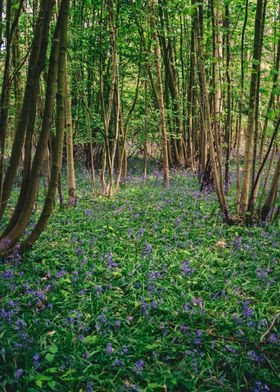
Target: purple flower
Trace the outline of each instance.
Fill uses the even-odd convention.
[[[269,269],[265,269],[257,268],[256,273],[259,280],[264,281],[268,276],[269,272],[271,272],[271,270]]]
[[[148,303],[143,300],[142,300],[141,304],[141,308],[144,314],[147,315],[148,315]]]
[[[266,319],[261,319],[258,324],[258,328],[267,327],[267,323]]]
[[[123,354],[126,354],[128,351],[128,347],[127,346],[123,346],[122,351]]]
[[[194,268],[190,268],[189,265],[190,262],[187,260],[185,261],[184,261],[181,268],[182,272],[182,275],[185,276],[185,275],[190,276],[195,270]]]
[[[100,296],[102,294],[103,290],[104,289],[100,286],[96,286],[94,287],[96,294],[96,296]]]
[[[142,253],[142,257],[146,256],[144,255],[146,254],[147,256],[151,256],[150,255],[152,251],[152,245],[149,243],[147,243],[145,249]]]
[[[118,267],[119,265],[119,263],[115,262],[112,260],[113,256],[112,253],[109,253],[107,257],[107,265],[110,270],[111,270]]]
[[[19,331],[27,326],[27,324],[21,319],[17,319],[16,324],[16,328],[14,328],[18,331]]]
[[[196,335],[194,340],[194,344],[196,345],[200,345],[202,342],[201,335],[202,337],[202,332],[199,328],[196,332]]]
[[[85,288],[83,289],[79,292],[79,295],[82,296],[89,290]]]
[[[45,299],[45,296],[43,292],[40,290],[36,292],[36,296],[42,301],[46,300]]]
[[[33,357],[33,360],[34,362],[38,362],[40,358],[39,354],[35,354]]]
[[[254,313],[254,311],[249,305],[249,300],[245,300],[243,303],[243,307],[242,314],[244,317],[253,317]]]
[[[137,374],[141,374],[144,368],[145,363],[144,362],[141,358],[140,360],[139,360],[135,363],[134,370]]]
[[[259,354],[254,351],[248,351],[247,354],[247,356],[251,361],[259,363],[263,361],[263,357]]]
[[[269,389],[268,385],[264,384],[260,381],[256,381],[254,386],[252,390],[252,392],[263,392],[268,391],[266,392],[270,391],[270,387]]]
[[[239,250],[241,245],[242,239],[242,237],[237,237],[235,242],[235,246],[236,250]]]
[[[196,306],[202,307],[203,301],[201,297],[193,297],[192,299],[192,303]]]
[[[148,276],[149,280],[154,280],[160,278],[162,274],[160,273],[162,272],[156,271],[149,273]]]
[[[154,299],[151,303],[151,307],[154,309],[156,309],[158,306],[156,301]]]
[[[92,212],[90,209],[85,209],[84,213],[86,214],[84,215],[90,216]]]
[[[64,270],[62,270],[58,272],[56,274],[57,279],[58,278],[60,278],[66,275],[66,271]]]
[[[108,343],[107,347],[106,348],[106,354],[110,356],[111,356],[113,352],[113,348],[111,343]]]
[[[279,340],[277,335],[273,333],[271,334],[270,335],[268,339],[268,342],[273,343],[277,343],[278,341]]]
[[[113,364],[114,367],[118,367],[122,366],[122,361],[120,359],[116,359]]]
[[[182,221],[180,217],[177,217],[175,221],[174,220],[174,225],[177,227],[179,227]]]
[[[22,377],[24,372],[23,369],[17,369],[16,372],[15,377],[18,379]]]
[[[189,303],[185,303],[183,306],[183,307],[186,312],[190,312],[192,309],[191,305]]]
[[[189,327],[185,325],[182,325],[180,329],[183,333],[185,333],[189,331]]]

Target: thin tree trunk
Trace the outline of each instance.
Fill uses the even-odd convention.
[[[248,0],[246,0],[245,7],[244,23],[243,24],[241,40],[241,90],[239,104],[239,117],[237,133],[237,138],[236,161],[236,197],[238,208],[239,210],[240,206],[241,189],[240,182],[240,148],[241,144],[242,122],[243,101],[244,93],[244,54],[245,36],[248,18]]]
[[[230,65],[231,61],[230,38],[230,12],[228,2],[225,5],[225,16],[224,25],[226,29],[226,68],[227,90],[227,111],[226,130],[225,135],[226,151],[225,174],[225,187],[228,191],[229,183],[229,176],[230,160],[231,144],[232,122],[231,108],[232,104],[231,89],[231,82]]]
[[[254,48],[252,69],[249,102],[249,108],[248,121],[245,140],[245,154],[244,158],[243,179],[242,190],[240,202],[240,213],[244,218],[248,207],[249,195],[251,173],[252,163],[252,146],[254,123],[255,110],[256,106],[257,87],[258,69],[258,65],[261,61],[262,47],[262,35],[263,31],[262,26],[262,21],[264,21],[264,17],[266,8],[266,0],[257,0],[257,6],[255,22],[255,27]]]
[[[161,71],[161,66],[160,53],[159,42],[157,33],[156,26],[155,0],[151,0],[151,28],[153,33],[155,62],[157,74],[159,94],[159,99],[161,122],[162,144],[163,166],[164,179],[165,187],[168,189],[170,185],[169,174],[168,149],[167,142],[167,135],[165,113],[164,98],[163,91]]]
[[[22,8],[23,0],[20,1],[18,10],[16,12],[13,19],[13,22],[11,22],[13,11],[11,0],[6,0],[6,24],[5,28],[6,42],[6,56],[5,60],[3,76],[1,93],[0,102],[0,205],[3,200],[2,195],[3,197],[4,165],[4,161],[6,150],[6,143],[8,123],[8,117],[10,97],[10,87],[11,83],[10,78],[10,73],[12,53],[12,47],[15,35],[17,28],[20,15]],[[1,5],[1,18],[2,20],[3,3]],[[0,40],[2,45],[2,30]],[[1,204],[0,206],[0,212],[1,210]]]
[[[47,47],[49,27],[50,23],[53,0],[42,0],[41,2],[40,11],[37,22],[29,60],[28,72],[24,97],[21,114],[15,133],[15,136],[10,159],[4,182],[1,208],[0,209],[0,217],[2,216],[6,208],[11,192],[20,161],[23,146],[26,133],[29,126],[30,117],[34,108],[31,104],[37,101],[36,96],[38,93],[38,86],[40,75],[42,71],[45,59]]]
[[[56,91],[55,85],[57,77],[57,71],[59,47],[60,25],[60,20],[59,18],[53,38],[53,43],[51,51],[49,69],[48,73],[45,106],[43,118],[42,127],[33,162],[30,176],[31,180],[24,199],[21,204],[19,203],[2,237],[2,242],[9,242],[9,247],[13,246],[20,238],[26,228],[30,218],[36,195],[45,154],[46,154],[49,135],[52,120],[52,116]]]
[[[66,84],[66,77],[65,73],[66,67],[67,45],[67,32],[69,9],[69,0],[61,0],[61,33],[59,45],[58,74],[57,102],[56,121],[56,135],[55,146],[53,154],[51,177],[48,192],[41,215],[33,231],[21,246],[21,251],[30,248],[39,237],[43,231],[46,225],[52,210],[58,184],[59,175],[61,171],[62,162],[63,146],[65,123],[65,106]]]
[[[278,190],[278,186],[280,178],[280,158],[279,156],[278,161],[276,167],[268,194],[261,211],[261,220],[264,221],[268,218],[269,215],[272,211],[274,207],[275,202]]]
[[[65,104],[66,122],[66,142],[67,164],[68,190],[68,198],[69,196],[68,203],[69,205],[76,206],[77,199],[76,192],[76,187],[75,166],[74,162],[73,139],[73,133],[72,110],[71,100],[70,83],[70,79],[68,73],[68,68],[66,68],[66,100]]]
[[[215,186],[218,199],[221,209],[224,220],[228,223],[232,222],[231,221],[225,199],[223,187],[221,185],[221,174],[219,171],[218,155],[215,150],[214,133],[211,123],[210,108],[208,94],[207,84],[206,79],[204,59],[203,49],[202,32],[202,26],[197,24],[198,17],[197,16],[197,8],[195,4],[195,0],[192,0],[193,5],[196,7],[195,10],[196,32],[198,40],[199,67],[202,102],[204,109],[204,119],[207,136],[209,143],[210,156]]]
[[[144,171],[143,176],[144,184],[146,184],[147,176],[147,165],[148,145],[147,141],[148,121],[148,80],[146,76],[145,83],[145,91],[144,116]]]

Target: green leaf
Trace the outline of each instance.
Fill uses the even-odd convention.
[[[58,349],[59,348],[55,345],[52,345],[49,349],[49,351],[53,354],[57,353]]]
[[[98,337],[93,335],[91,336],[86,336],[83,341],[83,343],[87,344],[91,344],[96,342],[97,338]]]
[[[47,383],[49,387],[53,390],[55,389],[56,383],[55,381],[50,381]]]
[[[54,358],[54,354],[47,353],[49,354],[46,355],[46,360],[50,363],[52,363]]]

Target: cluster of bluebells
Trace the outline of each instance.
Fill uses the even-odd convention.
[[[5,299],[0,314],[0,322],[13,337],[14,358],[19,358],[23,350],[30,354],[30,369],[35,373],[45,369],[46,361],[44,350],[40,351],[32,337],[36,335],[37,328],[51,330],[58,309],[62,315],[59,327],[74,340],[77,351],[77,363],[82,369],[99,370],[104,386],[112,373],[117,383],[117,374],[125,375],[120,381],[124,386],[118,385],[119,390],[140,391],[148,378],[158,376],[160,366],[167,375],[173,365],[183,358],[187,367],[199,379],[203,373],[205,360],[210,356],[216,366],[216,351],[223,350],[228,368],[234,367],[242,354],[244,362],[253,370],[267,368],[266,356],[249,345],[245,350],[230,342],[222,346],[218,335],[238,334],[239,339],[258,339],[270,325],[270,318],[265,314],[258,320],[258,303],[243,283],[243,276],[249,278],[246,263],[238,259],[242,251],[256,259],[257,255],[246,242],[246,237],[239,236],[231,241],[227,239],[227,255],[237,257],[236,265],[226,270],[199,261],[207,240],[191,233],[192,228],[200,228],[200,219],[212,219],[210,215],[200,210],[199,205],[201,201],[211,201],[211,194],[190,190],[187,197],[192,197],[194,222],[188,226],[186,214],[175,209],[185,209],[184,189],[179,196],[161,193],[157,204],[158,209],[153,208],[153,212],[160,211],[147,225],[149,210],[141,210],[128,200],[119,200],[120,207],[109,216],[117,216],[116,227],[124,226],[124,236],[121,230],[119,240],[129,250],[136,248],[132,265],[128,264],[109,237],[107,247],[100,246],[105,229],[94,235],[91,229],[80,234],[71,235],[73,246],[73,266],[63,262],[48,266],[34,281],[16,268],[20,263],[20,258],[14,255],[0,274],[1,279],[12,299]],[[262,290],[273,285],[277,259],[266,264],[256,263],[250,272],[250,278],[254,279]],[[11,373],[18,384],[29,377],[29,369],[15,359]],[[266,337],[264,343],[268,352],[280,340],[275,327]],[[139,348],[140,332],[145,334],[151,347],[156,341],[157,347],[152,347],[147,356]],[[248,388],[253,392],[270,391],[266,381],[250,381]],[[87,392],[99,389],[98,381],[90,381],[94,372],[86,375],[83,387]],[[53,365],[65,373],[71,366],[71,359],[64,359]],[[58,290],[68,290],[68,300],[61,307],[61,298],[56,301]],[[160,216],[165,208],[170,208],[170,218],[167,225]],[[225,369],[224,376],[218,379],[220,386],[230,382],[229,374]],[[208,332],[212,327],[217,328],[218,341],[212,341]],[[81,206],[82,215],[96,216],[95,211]],[[209,239],[214,238],[215,229],[208,227],[206,232]],[[225,309],[222,315],[214,306],[219,302]],[[93,335],[101,351],[95,351],[94,343],[90,343]],[[230,305],[231,295],[237,298],[237,305]],[[53,310],[48,302],[53,294],[54,299]],[[61,332],[57,329],[55,337],[61,338]],[[94,223],[94,219],[87,219],[89,226]],[[172,230],[162,230],[163,224]],[[54,361],[63,356],[59,352]],[[185,260],[187,247],[189,260]],[[135,340],[132,348],[130,337]],[[162,181],[162,176],[160,172],[157,177]],[[153,191],[148,196],[154,198]],[[223,320],[228,315],[227,324]]]
[[[195,268],[190,267],[190,262],[189,260],[185,260],[183,263],[181,268],[183,276],[187,276],[189,277],[194,271],[195,273]]]

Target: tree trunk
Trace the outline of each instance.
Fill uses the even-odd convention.
[[[196,14],[194,15],[196,23],[196,32],[198,40],[199,67],[200,80],[202,103],[203,108],[204,106],[204,116],[205,128],[209,144],[210,156],[215,186],[216,191],[218,199],[224,220],[228,223],[232,222],[231,221],[225,199],[223,187],[221,185],[221,174],[219,170],[218,154],[215,150],[214,131],[211,125],[210,106],[209,102],[207,84],[205,71],[204,56],[203,50],[202,31],[202,26],[197,24],[198,17],[197,16],[197,8],[195,4],[195,0],[192,0],[195,7]],[[217,144],[215,148],[218,148]]]
[[[155,0],[151,0],[151,27],[153,36],[154,46],[154,52],[157,75],[159,94],[159,101],[161,121],[162,144],[163,166],[164,179],[165,187],[168,189],[170,185],[169,174],[168,150],[167,141],[167,133],[166,126],[165,111],[163,89],[161,71],[161,66],[160,53],[159,42],[157,32],[156,23]]]
[[[24,97],[21,114],[15,133],[15,136],[10,159],[4,182],[2,199],[2,203],[0,209],[0,217],[2,216],[6,208],[12,189],[15,177],[17,173],[21,157],[22,150],[27,130],[30,124],[30,117],[34,108],[31,104],[37,102],[38,86],[40,75],[44,65],[48,40],[48,36],[53,0],[42,0],[41,2],[40,11],[36,25],[29,61],[28,72]]]
[[[226,2],[225,7],[225,15],[224,26],[226,30],[226,69],[227,91],[227,109],[226,130],[225,135],[226,151],[225,174],[225,187],[227,191],[229,187],[229,176],[230,160],[231,144],[232,122],[232,118],[231,111],[232,107],[231,86],[231,78],[230,67],[231,61],[230,38],[230,13],[229,6]]]
[[[76,192],[76,186],[75,167],[74,162],[73,139],[73,134],[72,111],[71,100],[70,81],[67,64],[66,67],[66,100],[65,104],[66,122],[66,142],[67,164],[68,190],[68,198],[69,196],[68,203],[69,205],[76,206],[77,199]]]
[[[66,85],[66,77],[65,73],[66,67],[67,45],[67,33],[69,9],[69,4],[70,0],[61,0],[61,5],[60,9],[61,17],[61,25],[60,23],[61,32],[59,46],[58,71],[57,105],[56,116],[56,132],[55,147],[53,153],[51,177],[49,184],[48,192],[41,215],[33,231],[21,246],[21,251],[30,248],[39,237],[43,231],[46,225],[52,210],[57,189],[59,176],[61,171],[63,148],[63,144],[65,124],[65,107]]]
[[[264,221],[268,218],[269,215],[272,211],[274,207],[275,202],[278,190],[278,186],[280,178],[280,157],[279,157],[273,177],[270,188],[269,192],[262,208],[261,213],[261,220]]]
[[[236,162],[236,197],[238,208],[239,210],[240,202],[240,194],[241,190],[240,183],[240,151],[242,127],[242,112],[243,108],[244,86],[244,54],[245,36],[248,18],[248,0],[246,0],[245,7],[245,12],[241,40],[241,90],[239,102],[239,115],[238,120],[237,137],[236,135],[237,142],[236,157],[237,155]]]
[[[42,127],[33,161],[30,177],[30,182],[24,199],[21,199],[2,237],[2,242],[9,242],[9,247],[13,246],[20,238],[27,226],[31,215],[36,195],[45,154],[46,154],[52,118],[56,90],[55,86],[57,77],[58,55],[59,51],[59,43],[61,16],[57,23],[53,39],[53,43],[51,51],[49,68],[47,82],[46,96]]]
[[[255,23],[254,50],[252,67],[250,91],[249,102],[249,108],[248,121],[246,133],[245,138],[245,153],[244,160],[243,177],[242,190],[240,202],[240,213],[244,218],[248,207],[250,183],[252,164],[252,145],[254,125],[254,118],[255,114],[257,90],[258,70],[258,65],[261,61],[262,47],[262,35],[263,31],[262,26],[262,22],[264,19],[266,7],[266,0],[257,0],[257,5]]]

